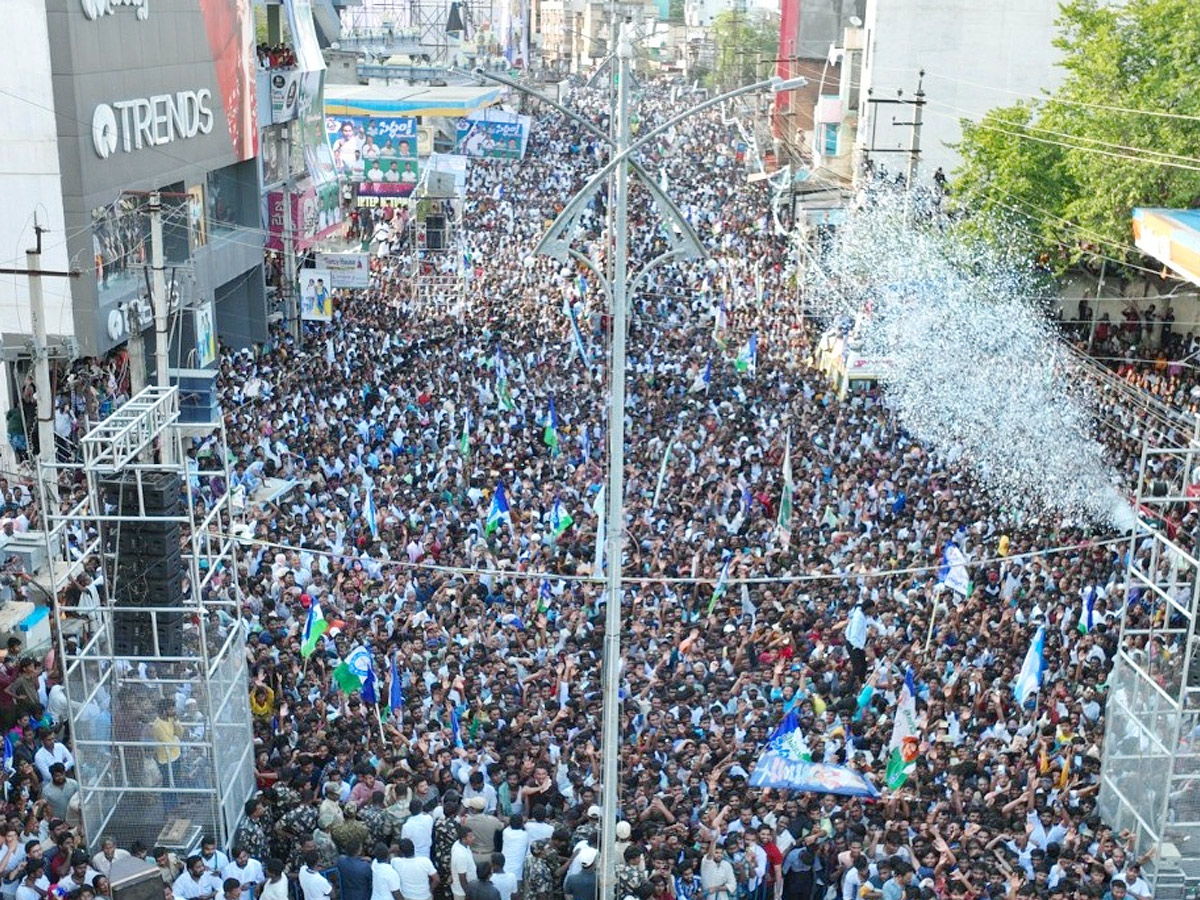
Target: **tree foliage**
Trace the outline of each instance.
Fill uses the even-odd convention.
[[[741,11],[725,10],[715,17],[710,31],[715,47],[713,81],[720,89],[728,89],[755,82],[775,70],[772,62],[778,53],[780,20],[778,15],[764,10]]]
[[[968,226],[984,232],[1003,229],[1022,238],[1059,267],[1104,256],[1129,263],[1141,256],[1132,244],[1130,215],[1135,206],[1193,207],[1200,203],[1200,93],[1195,88],[1200,73],[1200,4],[1192,0],[1130,0],[1122,5],[1099,0],[1070,0],[1062,4],[1055,41],[1065,73],[1063,84],[1043,100],[994,109],[978,122],[963,121],[962,164],[955,173],[954,190],[959,203],[972,212]]]

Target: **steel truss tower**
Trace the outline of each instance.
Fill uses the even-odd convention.
[[[1131,538],[1118,650],[1109,679],[1099,801],[1100,813],[1118,836],[1127,829],[1138,852],[1155,851],[1146,873],[1156,900],[1180,900],[1200,882],[1200,636],[1196,633],[1200,612],[1200,533],[1186,517],[1200,499],[1200,439],[1194,436],[1185,447],[1143,447],[1140,471],[1143,475],[1136,499],[1140,517]]]
[[[91,847],[110,835],[124,848],[136,841],[190,853],[206,835],[227,846],[254,788],[253,745],[227,450],[223,421],[200,425],[181,422],[179,388],[149,386],[88,432],[82,441],[83,461],[42,467],[44,496],[57,484],[64,501],[43,498],[58,623],[58,647],[70,709],[70,725],[85,833]],[[79,575],[90,568],[103,586],[97,596],[78,592]]]

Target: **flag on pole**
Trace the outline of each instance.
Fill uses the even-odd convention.
[[[501,407],[507,411],[514,411],[515,405],[508,384],[507,368],[499,351],[498,350],[495,359],[495,366],[497,385],[497,391]]]
[[[555,404],[553,396],[551,396],[549,402],[549,411],[543,437],[543,441],[550,449],[552,456],[557,456],[559,452],[559,440],[557,430],[557,420]]]
[[[469,410],[465,412],[462,431],[459,444],[459,450],[461,455],[465,456],[469,455],[470,449],[470,415]]]
[[[552,535],[556,539],[562,535],[573,523],[573,519],[562,504],[560,499],[556,497],[550,513],[550,523]]]
[[[782,472],[783,484],[777,522],[779,533],[783,540],[784,547],[790,545],[792,531],[791,526],[794,498],[794,488],[792,468],[790,453],[790,430],[785,440],[785,453]]]
[[[339,689],[347,693],[361,690],[373,666],[370,652],[361,645],[357,645],[333,672],[333,678]]]
[[[1025,656],[1021,669],[1014,683],[1014,694],[1017,701],[1022,707],[1030,698],[1036,696],[1040,689],[1044,660],[1045,626],[1041,625],[1037,629]]]
[[[964,597],[968,596],[970,592],[970,585],[965,556],[960,548],[951,541],[947,541],[943,553],[941,563],[938,570],[938,582]]]
[[[10,735],[6,735],[3,740],[3,757],[2,761],[3,769],[6,773],[11,773],[15,772],[14,757],[14,749],[13,742]]]
[[[593,575],[600,573],[603,569],[606,538],[605,486],[602,485],[597,495],[593,508],[598,518],[596,534],[596,541],[594,554]]]
[[[570,303],[568,298],[564,297],[564,305],[569,318],[572,334],[572,338],[575,349],[580,359],[587,369],[591,369],[591,360],[584,343],[573,305]]]
[[[728,325],[727,316],[724,297],[721,297],[715,316],[713,336],[714,340],[719,346],[723,348],[726,342],[726,333]]]
[[[757,360],[757,332],[753,333],[735,361],[735,367],[738,372],[744,373],[748,372],[753,378],[756,374]]]
[[[728,591],[728,578],[730,563],[732,555],[730,551],[726,550],[723,554],[723,563],[722,568],[707,609],[706,615],[711,615],[718,601]]]
[[[301,643],[301,656],[306,659],[315,651],[318,642],[329,626],[323,614],[319,601],[313,598],[306,620]]]
[[[393,714],[402,708],[403,704],[403,691],[402,682],[397,669],[396,660],[396,653],[393,652],[390,663],[389,680],[388,707],[389,712]]]
[[[361,688],[361,695],[364,702],[373,706],[378,703],[378,697],[376,689],[376,679],[373,662],[368,669]]]
[[[1081,613],[1079,622],[1077,627],[1081,634],[1086,634],[1092,630],[1094,626],[1094,608],[1097,591],[1095,585],[1089,586],[1084,595],[1083,609]]]
[[[889,753],[885,779],[889,788],[896,790],[902,786],[915,766],[919,744],[919,735],[915,702],[915,690],[911,667],[906,673],[905,680],[897,700],[894,723],[889,746]]]
[[[363,514],[373,539],[378,539],[377,509],[373,497],[373,488],[368,486],[363,506]]]
[[[498,483],[487,517],[485,528],[485,534],[491,534],[503,523],[511,524],[509,506],[502,483]]]
[[[450,714],[451,729],[455,746],[462,749],[464,746],[461,733],[460,719],[456,708],[452,708]]]

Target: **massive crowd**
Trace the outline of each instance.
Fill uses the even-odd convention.
[[[294,492],[251,513],[254,535],[242,574],[259,788],[230,845],[183,860],[145,846],[77,851],[70,833],[73,759],[24,704],[55,680],[15,666],[0,697],[18,730],[0,891],[28,900],[54,881],[83,895],[105,894],[105,864],[126,851],[156,859],[170,896],[327,899],[334,890],[345,900],[594,900],[600,819],[617,818],[618,900],[882,900],[1150,899],[1140,868],[1148,849],[1107,828],[1096,812],[1106,681],[1123,605],[1124,544],[1066,521],[1012,519],[974,485],[969,470],[937,460],[907,438],[874,392],[841,399],[807,360],[813,332],[798,303],[765,184],[747,184],[731,126],[715,111],[680,127],[641,159],[679,201],[712,257],[656,269],[633,300],[628,363],[625,612],[620,808],[598,806],[602,597],[596,538],[605,470],[605,337],[608,324],[595,276],[529,255],[534,240],[604,156],[604,148],[553,116],[538,122],[524,162],[472,165],[465,218],[473,270],[464,297],[417,305],[400,258],[379,258],[370,291],[338,297],[333,321],[222,359],[221,383],[235,483],[250,493],[270,477],[297,480]],[[794,713],[815,760],[851,766],[882,789],[879,801],[747,787],[765,740],[787,713]],[[882,788],[898,692],[912,670],[921,736],[915,770],[899,790]],[[382,705],[394,663],[403,700],[385,713],[334,684],[333,668],[360,644],[373,654]],[[1044,685],[1029,704],[1018,704],[1011,686],[1037,626],[1046,625]],[[635,191],[630,250],[643,263],[666,245],[643,191]],[[964,597],[938,588],[936,569],[946,542],[956,541],[969,561],[973,589]],[[688,99],[648,85],[637,100],[640,123],[661,121]],[[603,267],[603,197],[581,218],[580,245]],[[797,478],[790,541],[777,528],[785,445]],[[301,635],[314,604],[333,625],[305,659]],[[606,128],[605,98],[580,89],[571,102]],[[486,527],[497,484],[507,492],[510,520]],[[734,356],[756,334],[756,365],[735,367]],[[1081,628],[1086,596],[1095,596],[1091,629]],[[171,730],[170,700],[153,726]],[[1144,601],[1129,616],[1154,615]]]

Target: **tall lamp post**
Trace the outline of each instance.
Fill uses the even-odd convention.
[[[668,260],[700,256],[704,252],[694,231],[653,180],[645,176],[632,157],[646,145],[681,122],[706,109],[743,94],[765,90],[780,92],[805,86],[807,78],[781,79],[777,77],[738,88],[703,102],[666,121],[631,143],[629,130],[628,75],[633,53],[630,23],[621,24],[615,55],[618,84],[617,107],[612,138],[599,134],[613,147],[608,161],[568,203],[537,244],[534,252],[562,261],[570,258],[590,268],[610,303],[612,334],[608,430],[609,442],[606,519],[607,533],[605,583],[606,604],[602,670],[601,812],[599,900],[615,900],[615,831],[619,797],[621,618],[624,511],[624,411],[626,392],[626,350],[628,302],[638,283],[654,267]],[[628,270],[628,180],[631,167],[650,191],[659,209],[680,233],[669,236],[670,248],[630,276]],[[610,238],[613,267],[612,280],[584,254],[569,247],[576,221],[608,177],[614,177],[613,233]],[[595,135],[599,132],[593,125],[518,83],[476,69],[476,76],[506,84],[551,104]]]

